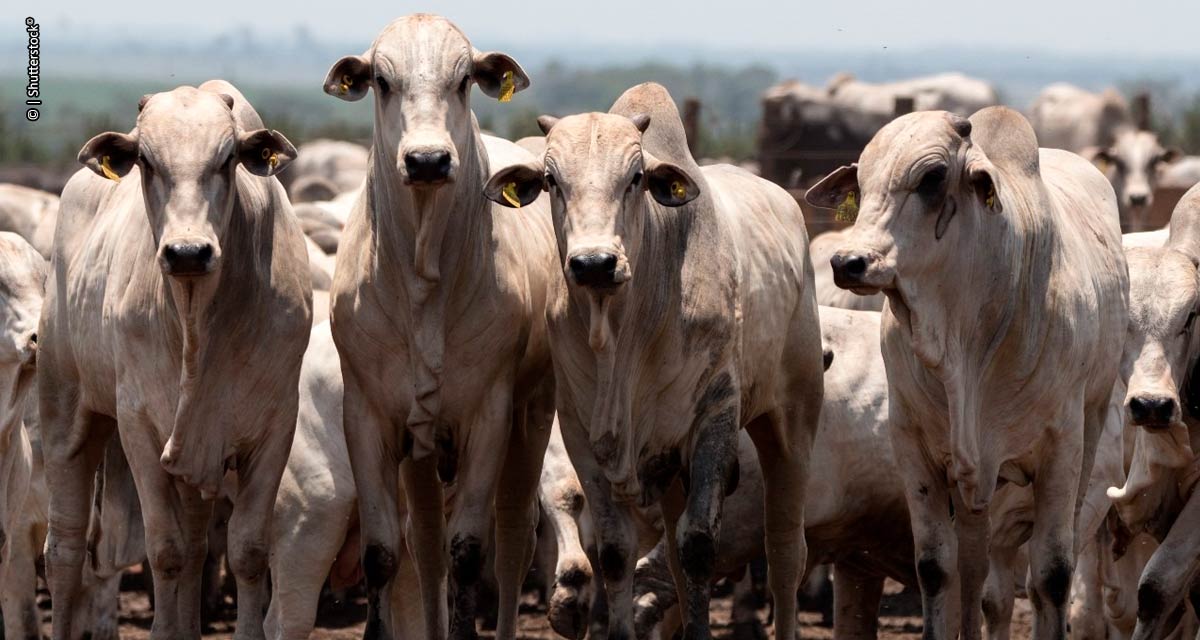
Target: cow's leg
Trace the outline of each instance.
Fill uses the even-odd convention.
[[[883,596],[884,577],[857,567],[848,562],[836,562],[834,566],[834,637],[840,640],[863,640],[876,638],[878,631],[879,607]]]
[[[950,491],[955,510],[954,524],[958,543],[958,568],[960,583],[961,640],[980,640],[983,622],[981,608],[985,581],[989,573],[988,556],[990,525],[987,509],[974,514],[963,501],[959,491]]]
[[[612,498],[611,486],[592,452],[588,435],[569,410],[558,414],[565,445],[572,463],[576,469],[586,496],[594,528],[597,547],[595,567],[599,568],[603,581],[603,589],[597,589],[597,600],[593,607],[593,624],[607,626],[607,637],[611,640],[631,640],[635,637],[633,629],[633,582],[637,549],[637,535],[634,520],[628,506],[616,503]]]
[[[495,574],[499,593],[496,638],[506,640],[515,637],[521,587],[532,561],[538,517],[537,489],[553,419],[552,397],[548,397],[539,406],[517,407],[513,415],[513,425],[495,499]]]
[[[36,526],[24,514],[18,519],[17,526],[8,535],[9,552],[0,593],[0,609],[3,613],[4,638],[14,638],[21,640],[29,638],[40,639],[40,614],[36,604],[37,582],[36,562],[42,547]],[[26,507],[25,512],[31,509],[31,505]]]
[[[548,605],[547,616],[551,626],[558,634],[570,639],[579,639],[586,635],[590,614],[593,574],[590,562],[584,550],[577,519],[584,506],[585,501],[581,490],[572,489],[567,495],[560,494],[548,495],[544,492],[539,495],[542,505],[544,519],[542,531],[553,530],[557,551],[554,567],[554,582]]]
[[[56,640],[69,640],[83,633],[83,629],[73,630],[71,624],[71,612],[86,604],[82,599],[82,570],[86,552],[86,539],[92,504],[95,472],[101,461],[108,441],[116,427],[116,421],[75,407],[76,390],[61,390],[58,398],[52,393],[50,385],[39,379],[40,401],[47,487],[49,495],[48,533],[46,542],[45,565],[54,608],[52,637]]]
[[[923,623],[923,639],[928,640],[947,640],[957,636],[958,604],[956,560],[958,556],[958,541],[949,512],[950,498],[945,479],[945,474],[934,468],[926,458],[917,440],[917,435],[903,423],[898,424],[894,413],[890,427],[895,455],[901,471],[910,515],[916,559],[916,572],[922,595]]]
[[[1097,531],[1084,544],[1077,561],[1069,611],[1069,626],[1071,638],[1075,640],[1104,640],[1107,635],[1108,621],[1105,613],[1103,593],[1103,585],[1100,566],[1102,561],[1101,554],[1105,552],[1103,538]]]
[[[1200,535],[1196,535],[1200,527],[1200,495],[1194,492],[1176,519],[1165,539],[1151,557],[1139,579],[1137,621],[1132,640],[1146,640],[1162,638],[1172,629],[1174,614],[1191,590],[1192,586],[1200,576]]]
[[[442,483],[438,475],[436,456],[430,456],[421,462],[406,458],[400,467],[408,516],[406,524],[405,538],[407,549],[400,552],[410,554],[421,596],[423,620],[415,621],[406,616],[401,620],[402,612],[407,610],[403,603],[395,602],[400,598],[412,598],[412,593],[399,593],[393,584],[392,612],[390,616],[395,640],[407,640],[398,636],[401,628],[411,628],[419,623],[426,631],[423,637],[431,639],[445,638],[447,623],[445,521]],[[360,491],[360,504],[364,497]]]
[[[95,640],[119,640],[119,600],[121,571],[107,578],[91,578],[92,582],[88,591],[89,606],[79,608],[73,628],[86,630],[91,634],[83,636]]]
[[[207,527],[211,513],[211,502],[201,499],[199,492],[166,472],[160,462],[161,449],[156,443],[160,441],[153,423],[141,412],[119,406],[120,438],[134,479],[144,521],[146,552],[153,573],[155,614],[151,631],[151,639],[200,638],[200,573],[207,550]]]
[[[399,472],[397,464],[401,457],[400,442],[390,420],[380,415],[368,398],[368,389],[360,385],[351,371],[343,366],[344,384],[344,428],[350,462],[358,495],[362,558],[368,601],[368,618],[364,640],[381,640],[392,637],[383,608],[401,553],[402,532],[399,512]],[[422,591],[422,597],[427,603],[426,594]],[[438,638],[432,632],[428,638]]]
[[[802,403],[787,409],[781,408],[755,419],[747,427],[756,449],[763,473],[764,487],[766,552],[768,563],[768,578],[774,601],[775,637],[780,640],[793,640],[797,633],[796,596],[807,561],[807,548],[804,536],[804,505],[808,474],[808,463],[819,414],[821,397],[819,393],[802,393],[798,399]],[[736,435],[732,445],[731,455],[736,455]],[[813,388],[820,389],[819,380]]]
[[[732,618],[734,640],[767,640],[767,634],[758,616],[759,597],[754,588],[754,578],[748,569],[740,581],[736,582],[733,593]],[[880,596],[882,596],[883,577],[878,579]]]
[[[676,577],[668,559],[675,555],[673,543],[668,546],[667,541],[675,538],[676,527],[672,523],[682,512],[682,489],[673,487],[663,498],[664,524],[668,524],[661,540],[645,555],[637,561],[635,572],[635,592],[636,596],[634,625],[636,636],[639,640],[648,638],[663,619],[666,612],[674,608],[679,601],[679,589],[684,585],[680,568]],[[672,501],[671,495],[679,492],[677,508],[668,506]]]
[[[290,505],[276,514],[271,555],[271,597],[264,630],[268,638],[302,640],[309,637],[315,623],[322,586],[346,538],[355,507],[354,499],[339,495],[322,496],[318,504]]]
[[[1078,423],[1043,446],[1044,455],[1034,474],[1034,524],[1028,547],[1030,563],[1029,593],[1035,611],[1034,636],[1037,640],[1058,640],[1066,637],[1067,606],[1074,568],[1076,507],[1081,468],[1073,463],[1083,456],[1083,422],[1080,416]]]
[[[297,397],[292,397],[280,402],[278,421],[266,427],[265,437],[258,447],[238,459],[238,490],[228,524],[228,561],[237,583],[238,602],[235,640],[253,640],[264,638],[264,616],[269,604],[269,586],[271,531],[276,497],[292,444],[296,420]],[[316,558],[306,557],[304,563],[314,563]],[[339,537],[332,545],[341,544]]]
[[[1015,595],[1015,569],[1017,561],[1018,548],[1004,547],[993,545],[988,554],[989,572],[984,585],[982,604],[988,640],[1009,640]]]
[[[688,473],[690,480],[685,510],[673,535],[678,549],[677,556],[684,579],[687,600],[683,600],[684,640],[702,640],[712,637],[709,625],[709,601],[719,539],[721,510],[727,489],[735,482],[731,474],[737,473],[738,396],[734,393],[726,406],[712,408],[702,423],[697,425]],[[802,481],[796,487],[802,497],[804,485]],[[803,567],[804,560],[801,556],[798,567]],[[793,588],[791,602],[796,601]]]

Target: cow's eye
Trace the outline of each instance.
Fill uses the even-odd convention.
[[[458,89],[459,93],[465,94],[469,87],[470,77],[469,75],[463,77]]]
[[[938,196],[941,192],[946,175],[946,167],[936,167],[929,171],[923,176],[916,189],[917,193],[924,198],[932,199]]]
[[[386,95],[390,90],[390,86],[388,82],[381,76],[376,76],[376,82],[378,89],[381,94]]]

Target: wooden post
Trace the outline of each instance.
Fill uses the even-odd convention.
[[[894,117],[899,117],[915,111],[915,99],[911,96],[896,96],[894,104]]]
[[[699,140],[699,129],[700,121],[701,103],[699,99],[694,97],[684,99],[683,108],[682,120],[689,149],[693,156],[696,156]]]
[[[1151,107],[1150,96],[1148,92],[1140,92],[1134,96],[1132,107],[1132,112],[1136,126],[1141,130],[1149,130],[1151,122]]]

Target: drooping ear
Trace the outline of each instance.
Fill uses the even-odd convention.
[[[659,160],[643,149],[643,171],[649,193],[659,204],[669,207],[678,207],[690,202],[700,195],[699,185],[681,168],[671,163]]]
[[[812,206],[827,209],[837,209],[846,199],[849,194],[854,194],[856,202],[862,199],[858,197],[860,190],[857,177],[857,162],[851,165],[839,167],[808,190],[805,196],[806,201]]]
[[[537,118],[537,122],[544,135],[548,135],[553,127],[559,122],[559,118],[549,115],[542,115]]]
[[[253,174],[265,177],[275,175],[283,170],[297,156],[297,151],[287,138],[277,131],[264,129],[239,134],[238,145],[239,162]]]
[[[645,133],[650,123],[651,117],[646,114],[637,114],[630,118],[633,123],[640,133]]]
[[[485,95],[506,102],[512,97],[513,93],[521,91],[529,87],[530,81],[527,75],[516,61],[508,55],[497,52],[489,52],[483,53],[476,51],[473,57],[472,78]]]
[[[1002,186],[998,179],[998,173],[995,167],[977,145],[972,145],[967,151],[963,175],[967,186],[981,205],[993,213],[999,213],[1003,212],[1002,197]]]
[[[530,162],[504,167],[493,174],[484,187],[485,196],[494,202],[510,208],[520,208],[528,205],[537,200],[544,188],[544,170],[540,162]]]
[[[138,158],[138,138],[133,135],[115,132],[107,132],[98,135],[89,140],[78,153],[77,160],[82,164],[100,176],[117,181],[131,170]]]
[[[325,93],[347,101],[356,101],[361,99],[367,94],[371,80],[371,64],[364,56],[350,55],[340,59],[331,67],[325,79],[323,87]]]

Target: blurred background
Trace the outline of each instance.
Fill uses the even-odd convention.
[[[43,106],[41,120],[31,124],[24,119],[25,17],[6,7],[0,89],[6,108],[0,118],[0,169],[32,165],[74,170],[74,155],[91,134],[132,127],[140,95],[222,76],[239,86],[268,122],[298,144],[321,136],[366,142],[369,136],[371,100],[351,105],[323,95],[320,84],[329,65],[343,54],[363,52],[380,29],[396,16],[422,10],[440,12],[455,21],[481,50],[502,50],[514,56],[534,80],[531,89],[502,105],[476,94],[473,104],[483,127],[511,139],[536,133],[535,115],[606,109],[622,90],[647,79],[662,82],[679,101],[693,96],[701,102],[696,155],[743,161],[755,158],[763,91],[787,78],[822,86],[837,72],[852,72],[859,80],[879,82],[944,71],[959,71],[992,83],[1003,102],[1026,111],[1040,88],[1062,80],[1096,91],[1112,86],[1127,96],[1149,93],[1152,125],[1163,142],[1190,154],[1200,152],[1200,46],[1196,36],[1200,5],[1192,0],[1054,2],[1023,0],[1003,2],[895,2],[874,0],[787,3],[765,0],[718,3],[607,0],[603,3],[460,0],[427,5],[376,2],[338,3],[241,2],[229,0],[166,4],[152,0],[109,2],[61,0],[22,8],[41,25]]]

